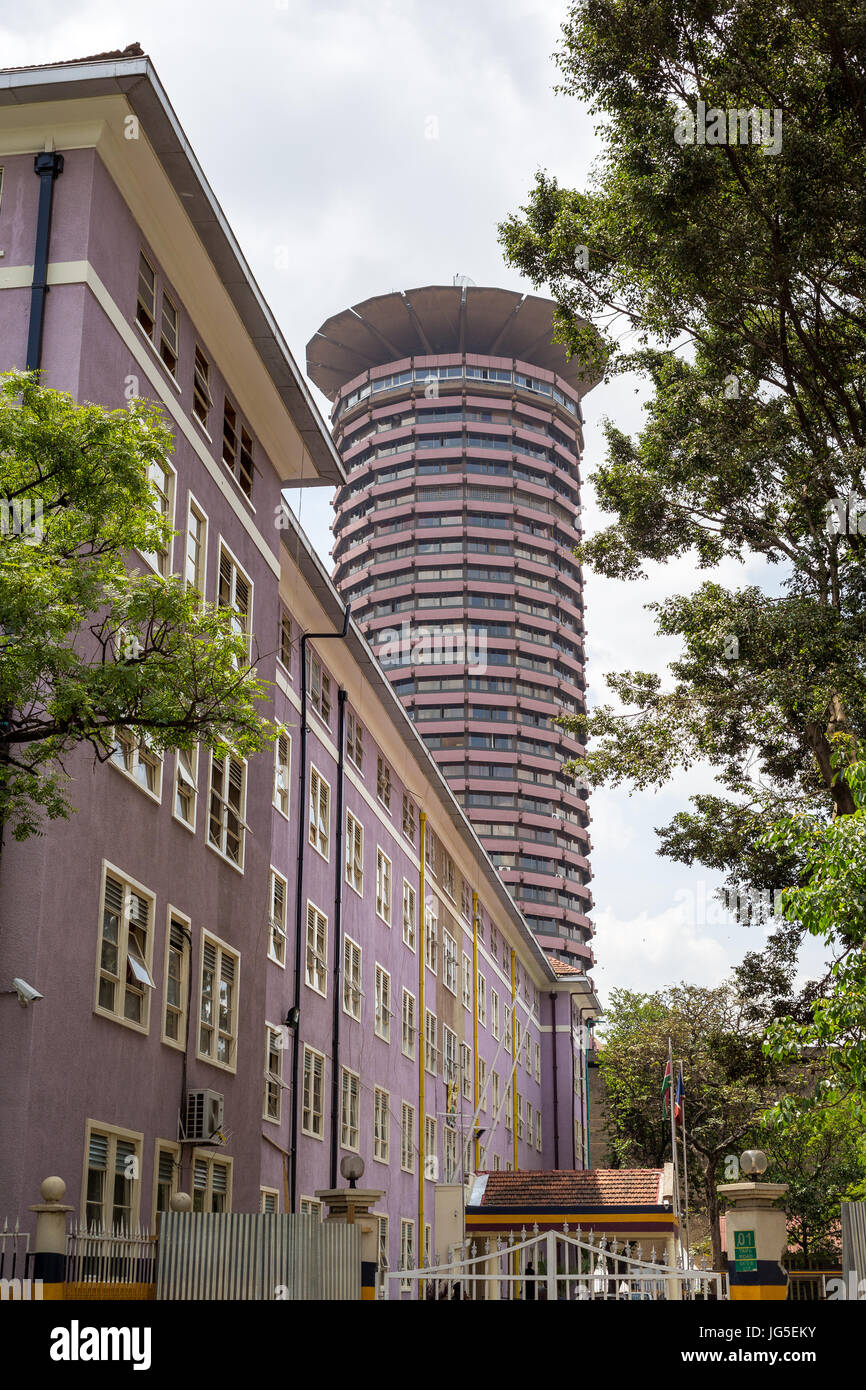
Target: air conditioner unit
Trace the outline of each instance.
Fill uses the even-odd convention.
[[[182,1124],[183,1132],[181,1137],[187,1141],[208,1141],[214,1139],[222,1128],[224,1115],[224,1095],[209,1089],[194,1089],[187,1092],[185,1117]]]

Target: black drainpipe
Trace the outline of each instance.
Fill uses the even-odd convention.
[[[303,633],[300,644],[301,714],[300,723],[300,787],[297,868],[297,885],[295,948],[295,983],[293,1007],[286,1021],[294,1033],[291,1126],[290,1150],[291,1156],[291,1172],[290,1209],[293,1214],[297,1207],[297,1157],[298,1135],[300,1040],[300,1013],[304,908],[303,904],[304,854],[307,837],[307,758],[306,754],[307,734],[307,704],[306,643],[311,640],[324,640],[347,637],[351,609],[347,606],[344,611],[344,624],[341,632]],[[337,864],[338,878],[342,872],[342,864]],[[291,1013],[294,1013],[294,1023],[290,1023]]]
[[[37,224],[26,365],[28,371],[37,369],[41,366],[42,341],[45,301],[48,291],[47,274],[51,221],[55,180],[63,171],[64,159],[62,154],[46,151],[36,155],[34,161],[34,171],[40,178]]]
[[[345,754],[345,711],[347,692],[341,687],[338,691],[338,762],[335,839],[335,885],[333,947],[334,952],[333,971],[333,1018],[331,1054],[332,1060],[332,1095],[330,1169],[330,1187],[336,1189],[337,1181],[339,1105],[340,1099],[339,1049],[340,1033],[342,961],[342,909],[344,873],[343,868],[343,821]]]
[[[559,1130],[558,1083],[557,1039],[556,1028],[556,1004],[557,1000],[555,992],[551,992],[552,1044],[553,1070],[553,1118],[554,1140],[554,1169],[559,1169]]]

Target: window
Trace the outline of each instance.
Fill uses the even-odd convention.
[[[505,1095],[505,1113],[504,1120],[506,1129],[511,1131],[513,1127],[513,1114],[512,1091],[511,1082],[506,1086]]]
[[[281,607],[280,612],[279,643],[279,660],[286,669],[290,670],[293,641],[292,621],[286,609]]]
[[[343,1148],[357,1152],[359,1143],[360,1078],[357,1074],[345,1068],[341,1068],[341,1144]]]
[[[391,861],[378,846],[377,849],[376,914],[390,926],[391,922]]]
[[[314,1217],[316,1220],[321,1221],[323,1216],[323,1203],[319,1200],[312,1198],[302,1196],[300,1199],[299,1208],[300,1214]]]
[[[224,406],[222,458],[247,498],[252,497],[254,467],[252,457],[252,440],[248,432],[243,426],[239,426],[237,413],[229,398],[225,397]]]
[[[451,992],[456,995],[457,989],[457,941],[448,931],[443,929],[442,940],[442,983]]]
[[[389,1108],[390,1098],[389,1093],[381,1088],[374,1087],[374,1117],[373,1154],[374,1160],[384,1163],[388,1163],[390,1159],[390,1112]]]
[[[465,1008],[471,1009],[473,1001],[472,998],[472,962],[470,957],[464,952],[462,958],[462,1001]]]
[[[170,297],[164,292],[162,298],[162,306],[160,340],[160,356],[162,360],[172,377],[176,377],[178,358],[178,320],[177,309]]]
[[[320,661],[312,652],[311,648],[307,645],[305,659],[307,692],[309,703],[326,725],[329,721],[331,709],[330,692],[330,678],[324,671]]]
[[[291,736],[285,731],[280,733],[275,741],[275,756],[273,804],[285,818],[289,819],[290,799]]]
[[[361,1014],[361,963],[362,947],[347,936],[344,940],[343,985],[343,1010],[353,1019],[360,1022]]]
[[[176,753],[175,766],[174,815],[178,819],[191,829],[195,828],[197,796],[198,758],[198,746],[191,750],[178,749]]]
[[[498,1072],[494,1070],[491,1074],[491,1100],[492,1112],[495,1117],[499,1109],[500,1103],[500,1077]]]
[[[249,658],[250,644],[252,600],[252,583],[248,576],[243,572],[222,543],[220,549],[218,599],[218,605],[228,610],[230,614],[230,623],[232,632],[243,639],[245,655]]]
[[[211,845],[233,863],[243,870],[245,837],[246,763],[231,754],[221,757],[212,751],[210,778],[208,839]]]
[[[156,307],[156,273],[147,258],[142,251],[139,258],[138,284],[136,312],[136,320],[143,330],[148,338],[152,340],[154,328]]]
[[[363,729],[358,719],[353,713],[349,712],[346,719],[346,757],[361,772],[363,765]]]
[[[308,900],[307,904],[306,951],[306,984],[321,995],[326,997],[327,989],[327,917]]]
[[[526,1142],[531,1147],[533,1143],[533,1113],[531,1104],[527,1099],[526,1106]]]
[[[499,1040],[500,1035],[499,995],[496,990],[491,990],[491,1031],[494,1039]]]
[[[323,1138],[324,1123],[323,1106],[325,1057],[317,1050],[305,1045],[303,1055],[303,1081],[302,1130],[306,1134],[319,1139]]]
[[[413,952],[416,947],[416,896],[414,888],[404,878],[402,892],[402,935],[403,941]]]
[[[534,1042],[534,1074],[536,1082],[541,1082],[541,1051],[539,1042]]]
[[[425,1068],[428,1073],[435,1076],[438,1072],[437,1025],[436,1015],[431,1010],[425,1010]]]
[[[446,1183],[454,1182],[457,1178],[459,1173],[458,1150],[458,1136],[456,1130],[446,1125],[443,1132],[443,1155],[444,1179]]]
[[[180,1166],[180,1147],[173,1144],[157,1143],[155,1169],[155,1179],[154,1214],[169,1211],[171,1198],[178,1192],[178,1178]]]
[[[438,952],[436,906],[435,901],[425,905],[425,965],[435,974],[437,970]]]
[[[152,949],[153,896],[132,881],[104,867],[101,910],[101,931],[96,1008],[98,1012],[132,1024],[146,1032],[149,1025],[149,991],[155,987],[150,968]]]
[[[462,1083],[462,1092],[464,1099],[472,1100],[473,1087],[472,1049],[465,1043],[460,1043],[460,1063]]]
[[[501,1159],[499,1154],[495,1154],[493,1158],[493,1171],[501,1171]]]
[[[477,978],[477,1012],[479,1025],[486,1026],[487,1018],[487,1000],[486,979],[479,971]]]
[[[428,824],[426,831],[425,838],[425,865],[430,874],[435,875],[436,839],[435,835]]]
[[[532,1057],[531,1052],[532,1044],[528,1031],[525,1030],[523,1044],[524,1064],[527,1075],[531,1075],[532,1065]]]
[[[443,851],[442,862],[442,885],[445,892],[453,899],[455,895],[455,869],[453,861],[449,855]]]
[[[505,1048],[507,1053],[512,1054],[512,1019],[511,1008],[506,1005],[504,1009],[505,1041]]]
[[[518,1059],[518,1066],[519,1066],[522,1053],[522,1037],[520,1020],[516,1016],[516,1009],[513,1018],[514,1042],[512,1055]]]
[[[86,1135],[87,1157],[82,1204],[85,1209],[87,1230],[130,1231],[138,1224],[140,1204],[142,1136],[134,1132],[100,1126],[88,1128]]]
[[[487,1108],[486,1081],[487,1079],[487,1070],[486,1061],[480,1055],[478,1058],[478,1065],[479,1109],[486,1112]]]
[[[415,1266],[415,1221],[401,1217],[401,1247],[400,1268],[404,1270],[413,1270]],[[401,1291],[411,1291],[411,1280],[401,1279],[400,1284]]]
[[[196,1152],[193,1162],[193,1210],[197,1212],[226,1212],[231,1210],[231,1189],[232,1167],[231,1160],[223,1160],[210,1155],[201,1155]]]
[[[279,1210],[279,1193],[277,1189],[263,1188],[260,1188],[260,1211],[264,1214],[276,1214]]]
[[[416,826],[416,817],[414,804],[405,792],[402,798],[402,827],[403,833],[413,846],[415,842]]]
[[[207,533],[208,525],[206,517],[190,493],[188,503],[186,547],[184,577],[186,587],[194,589],[203,599],[205,595],[206,580]]]
[[[520,1141],[524,1138],[524,1103],[523,1098],[518,1091],[517,1096],[517,1136]]]
[[[279,1123],[281,1118],[281,1104],[283,1085],[282,1073],[283,1061],[282,1033],[279,1028],[266,1024],[265,1072],[263,1118],[267,1120]]]
[[[391,787],[391,774],[390,769],[381,756],[377,756],[377,797],[386,809],[390,809]]]
[[[401,1106],[401,1169],[407,1172],[414,1173],[415,1169],[415,1107],[404,1101]]]
[[[146,736],[137,736],[127,729],[116,729],[114,737],[112,761],[119,769],[136,782],[158,802],[161,798],[162,769],[163,763],[162,756],[151,748]]]
[[[309,842],[326,861],[329,857],[329,826],[330,788],[315,766],[311,764],[310,769],[309,817],[308,834]]]
[[[378,1261],[380,1269],[387,1269],[389,1266],[389,1220],[388,1216],[378,1216]]]
[[[287,939],[286,922],[287,900],[287,880],[275,870],[270,869],[270,891],[269,946],[268,950],[269,958],[279,965],[285,967],[286,961],[286,943]]]
[[[377,963],[375,973],[375,1035],[390,1043],[391,999],[391,978],[389,973]]]
[[[457,1077],[457,1034],[446,1025],[443,1025],[443,1066],[442,1070],[443,1078],[446,1082],[455,1081]]]
[[[411,992],[404,988],[402,992],[402,1053],[412,1060],[415,1056],[416,1008],[415,997]]]
[[[213,404],[210,389],[210,364],[200,347],[196,344],[194,359],[194,374],[193,415],[206,430],[208,425],[209,412]]]
[[[190,948],[188,923],[171,913],[169,919],[165,974],[165,997],[163,1027],[163,1040],[186,1050],[186,1046]]]
[[[472,891],[469,884],[464,880],[462,884],[461,897],[461,912],[464,919],[471,923],[472,921]]]
[[[538,1109],[536,1112],[536,1149],[538,1152],[542,1152],[542,1112]]]
[[[200,991],[199,1030],[199,1057],[234,1070],[237,1032],[237,978],[239,970],[239,957],[215,938],[204,935],[202,946],[202,967]]]

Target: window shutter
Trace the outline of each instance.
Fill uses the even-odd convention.
[[[205,941],[203,951],[203,958],[204,970],[212,973],[216,971],[217,957],[217,950],[214,944],[209,941]]]
[[[228,1191],[228,1169],[226,1165],[218,1162],[214,1162],[212,1172],[212,1192],[223,1194]]]
[[[171,1183],[173,1180],[174,1166],[174,1159],[172,1154],[161,1149],[159,1156],[158,1173],[158,1181],[161,1183]]]
[[[204,1159],[196,1158],[194,1165],[194,1187],[199,1190],[204,1190],[207,1186],[207,1163]]]
[[[108,1145],[108,1140],[107,1136],[91,1132],[89,1147],[88,1163],[90,1168],[103,1170],[107,1169]]]
[[[118,1138],[116,1148],[115,1173],[125,1177],[126,1164],[126,1160],[135,1155],[135,1146],[134,1142]]]
[[[173,920],[170,927],[170,944],[172,948],[183,951],[185,944],[185,939],[182,928]]]
[[[235,959],[230,955],[223,952],[221,962],[221,979],[227,983],[234,983],[235,977]]]

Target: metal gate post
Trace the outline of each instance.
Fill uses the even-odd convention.
[[[547,1287],[547,1302],[556,1301],[557,1272],[556,1265],[556,1253],[557,1237],[555,1231],[549,1230],[546,1235]]]

